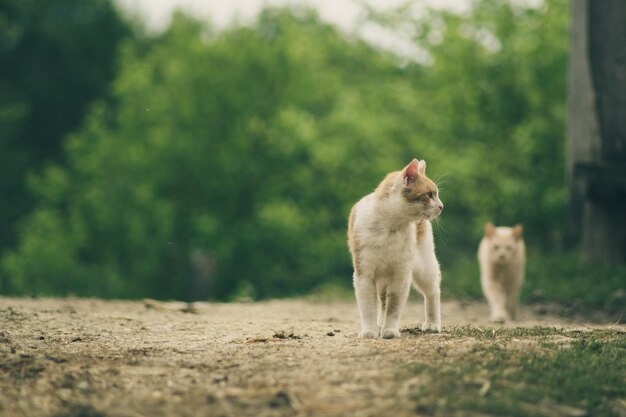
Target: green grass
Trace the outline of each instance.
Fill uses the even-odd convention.
[[[462,340],[470,337],[475,339],[472,346],[458,354],[440,349],[435,352],[428,363],[417,363],[412,366],[411,373],[418,375],[424,382],[416,386],[413,392],[418,414],[438,416],[462,416],[483,415],[528,417],[542,416],[621,416],[626,410],[626,333],[612,330],[573,331],[542,327],[509,329],[482,329],[465,326],[451,329],[445,337]]]
[[[521,294],[522,302],[536,301],[553,302],[585,308],[603,309],[609,312],[618,312],[623,310],[626,303],[626,266],[604,266],[583,262],[577,253],[567,252],[544,255],[530,252],[528,256],[525,282]],[[445,295],[454,298],[480,299],[483,297],[480,285],[478,262],[474,256],[465,255],[442,262],[443,278],[442,288]]]
[[[446,331],[454,338],[465,338],[470,337],[482,341],[495,341],[502,342],[510,340],[514,338],[536,338],[559,336],[566,336],[573,337],[580,332],[552,327],[537,326],[532,327],[502,328],[486,328],[476,327],[469,325],[463,326],[454,326]]]

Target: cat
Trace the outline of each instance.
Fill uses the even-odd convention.
[[[354,267],[353,281],[361,322],[360,338],[395,338],[400,336],[399,320],[409,294],[411,280],[425,298],[425,321],[422,327],[424,331],[441,332],[440,294],[441,271],[435,252],[431,221],[442,213],[443,207],[436,184],[425,175],[426,161],[414,159],[404,169],[388,174],[375,190],[358,201],[351,209],[348,225],[348,243]]]
[[[478,256],[482,289],[490,308],[490,320],[496,322],[503,322],[515,320],[518,314],[518,293],[524,279],[525,269],[525,244],[522,238],[523,228],[520,224],[513,227],[496,227],[491,223],[487,223],[485,227],[485,235],[479,244]]]

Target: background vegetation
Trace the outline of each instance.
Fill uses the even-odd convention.
[[[34,7],[34,2],[0,1],[0,92],[0,136],[3,195],[17,195],[15,202],[4,197],[0,217],[3,229],[0,292],[7,294],[69,294],[120,297],[195,298],[191,254],[200,253],[214,265],[208,297],[223,300],[244,296],[259,298],[296,295],[329,285],[351,286],[351,266],[345,242],[346,217],[353,202],[373,189],[387,171],[398,170],[414,157],[427,160],[429,176],[439,179],[446,208],[436,233],[444,273],[444,293],[459,297],[480,297],[475,251],[487,219],[502,225],[524,223],[529,255],[528,280],[524,295],[601,306],[624,286],[626,267],[603,268],[581,264],[577,254],[562,248],[566,195],[564,180],[564,129],[568,24],[567,1],[548,0],[539,8],[522,7],[503,0],[477,0],[472,11],[461,16],[447,11],[432,11],[416,19],[402,13],[370,17],[378,24],[412,29],[415,44],[427,59],[415,63],[340,33],[308,9],[266,9],[253,26],[235,26],[217,33],[209,25],[178,13],[165,33],[148,37],[137,24],[126,23],[108,2],[93,0],[62,9]],[[84,36],[82,29],[98,24],[111,33],[105,45],[91,45],[105,36]],[[30,41],[43,51],[59,50],[62,54],[35,60],[26,34],[44,32]],[[64,22],[71,7],[78,20],[77,26],[55,24],[53,18],[60,13]],[[50,78],[58,63],[63,79]],[[33,80],[13,81],[35,70]],[[54,88],[58,94],[48,93],[35,83]],[[37,106],[44,101],[51,106],[37,113]]]

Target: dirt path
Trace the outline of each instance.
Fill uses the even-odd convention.
[[[0,298],[0,416],[115,417],[152,416],[415,416],[415,408],[410,388],[414,381],[403,374],[415,361],[428,361],[430,351],[443,349],[451,354],[468,348],[470,341],[451,339],[445,330],[460,325],[492,326],[484,320],[488,311],[482,303],[445,302],[443,307],[444,332],[438,335],[405,333],[397,340],[362,340],[356,337],[358,323],[355,305],[351,302],[317,303],[298,300],[275,301],[247,304],[196,304],[194,313],[177,312],[182,306],[176,303],[147,305],[143,302],[106,301],[85,299],[24,299]],[[565,321],[549,314],[537,315],[525,309],[520,326],[602,327],[602,323],[590,325],[577,318]],[[422,319],[422,304],[412,301],[403,316],[402,326],[416,327]]]

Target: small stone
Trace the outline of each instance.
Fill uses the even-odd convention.
[[[288,392],[282,391],[280,391],[276,393],[276,394],[269,402],[269,406],[273,408],[288,407],[292,406],[292,401],[290,396]]]

